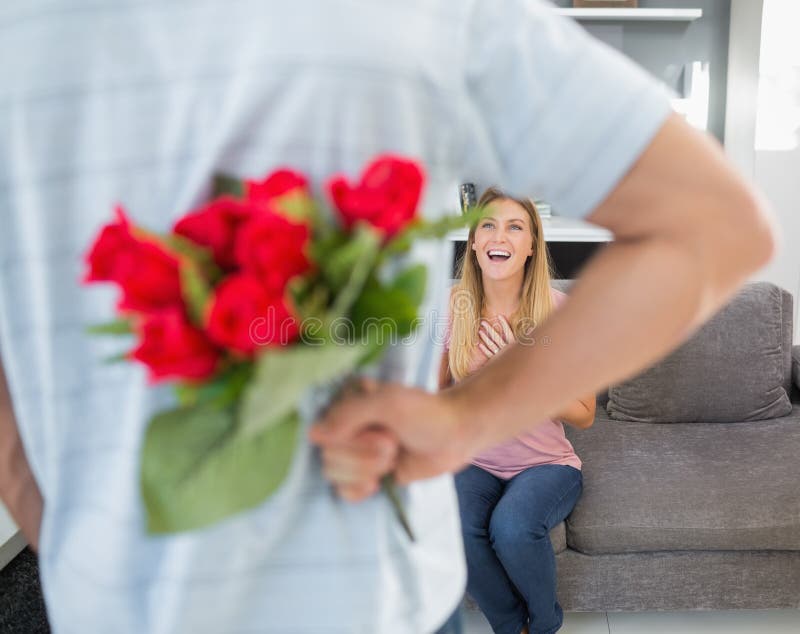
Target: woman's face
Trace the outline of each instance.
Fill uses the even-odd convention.
[[[489,214],[481,220],[476,228],[472,247],[476,254],[479,266],[485,278],[500,280],[511,278],[520,274],[528,257],[533,254],[533,236],[529,214],[526,210],[513,200],[499,198],[488,205]]]

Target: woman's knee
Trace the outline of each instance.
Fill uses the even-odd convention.
[[[523,545],[528,546],[537,541],[549,539],[549,532],[544,522],[539,520],[527,521],[523,517],[510,513],[497,512],[501,510],[497,508],[489,523],[489,536],[495,548],[505,549],[513,549]]]

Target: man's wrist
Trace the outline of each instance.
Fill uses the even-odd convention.
[[[452,422],[453,432],[451,436],[454,449],[466,463],[483,448],[483,428],[481,418],[472,403],[467,391],[460,388],[459,384],[439,393],[444,400],[448,409],[448,417]]]

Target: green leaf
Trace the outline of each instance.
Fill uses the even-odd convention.
[[[205,324],[206,309],[210,300],[212,291],[211,286],[202,273],[197,263],[190,259],[183,259],[180,264],[180,273],[181,291],[190,316],[196,325],[201,326]]]
[[[376,264],[380,249],[381,237],[375,230],[365,223],[358,225],[350,242],[339,251],[334,253],[333,258],[341,254],[345,255],[337,265],[345,267],[348,272],[344,286],[336,293],[333,306],[328,317],[334,319],[346,316],[361,293]]]
[[[358,361],[358,367],[363,367],[379,361],[390,342],[383,338],[377,329],[367,331],[365,338],[362,341],[364,353]]]
[[[168,234],[164,239],[169,250],[179,255],[192,260],[204,267],[211,265],[215,266],[213,258],[213,253],[210,248],[198,244],[182,235],[174,234]]]
[[[243,392],[239,413],[239,424],[244,435],[254,435],[280,422],[287,413],[295,408],[303,394],[312,386],[326,383],[352,371],[365,353],[364,347],[358,344],[352,345],[327,344],[322,346],[311,346],[297,345],[282,349],[267,350],[257,359],[254,376]]]
[[[377,231],[365,223],[360,223],[350,235],[337,232],[319,243],[314,250],[314,256],[319,265],[326,282],[334,293],[338,294],[340,290],[346,286],[353,276],[354,268],[364,263],[371,265],[380,246],[381,238]]]
[[[177,408],[157,415],[150,423],[145,437],[141,461],[141,487],[147,515],[148,531],[155,533],[168,533],[201,528],[231,515],[257,506],[278,489],[288,473],[298,441],[299,418],[295,412],[290,412],[278,423],[254,436],[245,436],[235,429],[231,411],[210,407]]]
[[[418,307],[423,302],[427,279],[427,270],[424,264],[418,264],[410,267],[399,273],[392,283],[392,287],[397,290],[404,292],[413,304]]]
[[[204,326],[205,311],[212,292],[213,283],[221,278],[222,272],[214,261],[213,254],[210,249],[199,245],[183,236],[172,234],[166,237],[168,247],[179,256],[179,270],[182,295],[192,321],[199,326]]]
[[[318,317],[323,314],[329,302],[329,291],[324,285],[317,285],[300,301],[296,302],[296,309],[301,321],[314,317]]]
[[[287,218],[294,221],[309,222],[313,225],[316,224],[320,216],[319,211],[313,199],[306,193],[301,190],[296,190],[283,195],[272,202],[276,208]]]
[[[293,278],[288,284],[288,291],[293,303],[296,315],[301,323],[310,318],[321,318],[330,302],[330,290],[318,274],[311,274],[306,276]]]
[[[240,179],[224,174],[215,174],[212,188],[213,198],[219,197],[225,195],[229,195],[235,198],[244,198],[244,184]]]
[[[198,387],[194,385],[184,384],[179,384],[174,385],[174,390],[179,404],[183,407],[190,407],[196,405],[199,400],[199,394]]]
[[[212,381],[199,384],[185,383],[179,383],[175,385],[175,392],[179,402],[184,406],[203,405],[213,405],[220,409],[228,407],[236,403],[252,375],[253,371],[253,365],[250,361],[233,365],[214,377]]]
[[[376,284],[369,284],[352,308],[351,317],[355,331],[360,337],[372,336],[374,332],[380,333],[379,342],[381,346],[396,337],[404,337],[412,331],[417,315],[417,306],[405,291],[391,287],[387,288]]]
[[[109,322],[90,326],[86,329],[86,333],[93,335],[128,335],[133,333],[133,328],[130,321],[127,319],[120,319]]]
[[[344,234],[340,232],[333,232],[317,239],[313,240],[309,248],[309,255],[313,261],[320,263],[320,267],[325,268],[331,253],[345,242],[346,238]]]
[[[106,365],[112,365],[120,363],[129,361],[129,352],[123,352],[106,357],[101,361]]]

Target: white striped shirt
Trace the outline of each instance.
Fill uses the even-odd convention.
[[[210,177],[217,171],[255,178],[280,165],[292,165],[309,174],[316,187],[337,170],[355,174],[373,155],[390,150],[422,160],[429,175],[423,208],[430,217],[456,208],[458,181],[472,180],[547,199],[563,214],[584,216],[606,196],[651,139],[669,110],[665,97],[645,74],[539,3],[429,0],[295,0],[4,0],[0,8],[0,349],[26,451],[45,499],[39,558],[49,617],[55,632],[277,632],[368,632],[414,634],[435,630],[456,607],[466,581],[452,478],[442,477],[412,485],[404,495],[419,542],[409,545],[382,495],[355,506],[335,500],[320,476],[317,459],[305,442],[300,448],[287,483],[267,503],[204,530],[167,537],[146,535],[138,483],[139,448],[149,415],[170,404],[169,391],[147,387],[141,367],[103,364],[102,359],[119,351],[120,341],[87,337],[84,327],[113,317],[113,290],[79,287],[82,254],[116,202],[123,202],[137,222],[160,231],[209,195]],[[397,378],[432,388],[439,350],[425,329],[417,344],[406,347]],[[413,256],[432,267],[425,314],[446,301],[450,251],[446,244],[416,246]]]

